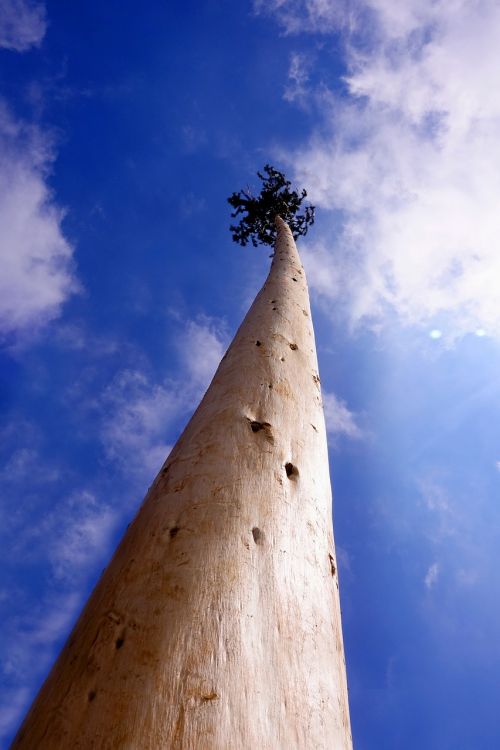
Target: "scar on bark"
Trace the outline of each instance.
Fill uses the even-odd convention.
[[[214,691],[210,691],[212,692],[205,694],[201,696],[201,701],[206,702],[211,701],[217,698],[218,698],[218,694]]]
[[[268,422],[251,421],[250,426],[253,432],[258,432],[261,430],[270,428],[271,425]]]
[[[291,462],[287,462],[285,465],[285,469],[287,477],[290,479],[295,479],[298,475],[298,471],[297,467],[292,464]]]
[[[331,573],[332,577],[334,577],[336,572],[336,568],[333,556],[329,553],[329,557]]]
[[[290,343],[289,345],[291,350],[296,351],[294,350],[298,350],[298,348],[297,344],[293,343]]]
[[[250,426],[253,433],[257,433],[263,431],[267,440],[271,443],[274,443],[274,439],[271,432],[271,427],[270,423],[264,422],[260,422],[256,420],[249,420]]]

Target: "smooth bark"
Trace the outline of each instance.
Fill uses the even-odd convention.
[[[352,748],[331,513],[331,495],[326,436],[306,278],[289,228],[278,218],[279,232],[270,273],[221,363],[204,398],[157,477],[144,502],[90,598],[74,630],[13,743],[15,750],[80,750],[120,748],[126,750],[254,750],[294,749],[345,750]]]

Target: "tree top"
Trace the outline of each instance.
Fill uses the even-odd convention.
[[[232,219],[242,214],[239,224],[231,225],[230,229],[234,241],[243,246],[247,245],[250,240],[255,248],[259,243],[274,245],[277,231],[274,218],[279,215],[288,225],[295,239],[306,234],[310,226],[314,223],[315,207],[310,205],[304,206],[304,213],[299,213],[303,201],[307,194],[305,188],[300,192],[291,189],[291,182],[285,178],[285,175],[267,163],[263,170],[265,174],[257,172],[258,177],[262,182],[262,188],[260,193],[256,198],[251,192],[249,188],[235,192],[228,198],[229,204],[235,209],[231,214]]]

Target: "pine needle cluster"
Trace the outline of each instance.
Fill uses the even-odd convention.
[[[250,240],[255,248],[260,243],[274,245],[277,231],[274,218],[279,215],[288,225],[295,239],[306,234],[310,226],[314,223],[315,207],[311,205],[304,206],[304,213],[299,213],[302,204],[307,194],[304,188],[300,193],[292,189],[291,182],[285,178],[285,175],[267,163],[262,171],[266,174],[256,173],[262,182],[262,189],[258,196],[254,197],[248,188],[232,194],[228,199],[229,204],[233,207],[232,218],[242,216],[239,224],[231,225],[230,229],[234,241],[243,246],[247,245]]]

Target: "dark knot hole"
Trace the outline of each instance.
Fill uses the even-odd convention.
[[[255,543],[257,544],[262,543],[263,539],[263,532],[257,527],[253,527],[252,530],[252,535]]]

